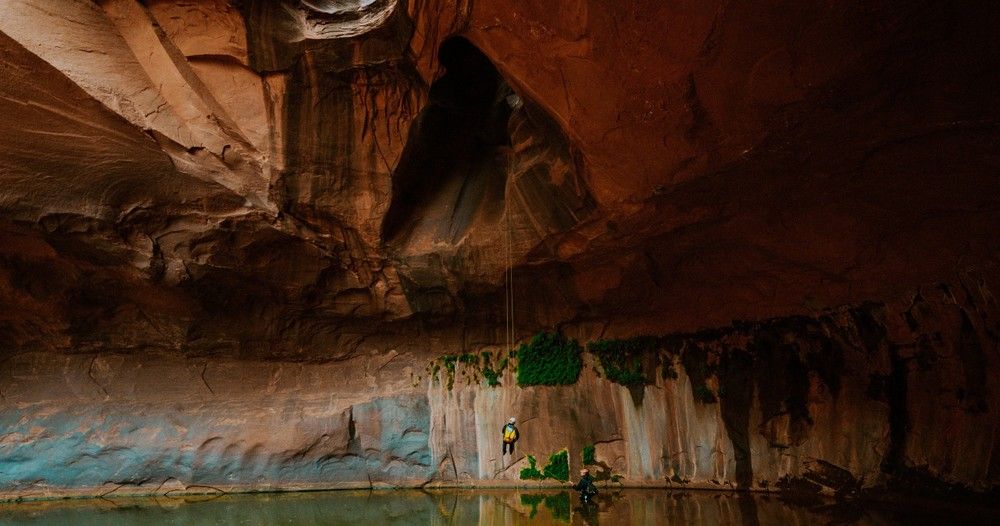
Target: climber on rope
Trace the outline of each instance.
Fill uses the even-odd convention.
[[[511,455],[514,455],[515,444],[519,437],[519,431],[515,425],[516,419],[512,416],[507,423],[501,428],[502,440],[502,455],[507,454],[508,450]]]

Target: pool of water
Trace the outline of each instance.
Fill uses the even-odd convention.
[[[399,490],[391,491],[350,491],[159,498],[137,498],[48,501],[0,505],[0,526],[192,525],[234,526],[239,525],[379,525],[583,525],[670,524],[698,526],[728,524],[751,526],[830,524],[882,525],[895,524],[996,524],[971,512],[870,509],[821,501],[792,503],[772,496],[693,491],[639,490],[603,491],[592,505],[583,505],[574,493],[565,491],[489,490]]]

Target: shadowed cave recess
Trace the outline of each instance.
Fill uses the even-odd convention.
[[[531,1],[10,0],[0,23],[0,279],[0,499],[96,495],[400,486],[547,485],[588,466],[601,483],[631,486],[765,491],[845,501],[928,499],[973,506],[994,504],[1000,475],[1000,269],[997,258],[1000,221],[1000,77],[999,8],[986,2],[753,3],[570,0],[554,7]],[[498,431],[511,415],[519,420],[517,454],[501,455]]]
[[[492,209],[488,215],[495,220],[503,208],[507,166],[500,149],[511,147],[511,139],[508,128],[512,107],[520,101],[486,57],[463,37],[454,37],[442,43],[438,55],[439,62],[445,70],[444,75],[433,83],[429,91],[427,104],[411,128],[407,145],[393,174],[393,199],[383,224],[383,237],[388,240],[406,235],[417,219],[431,216],[435,211],[432,203],[423,211],[420,205],[449,186],[458,186],[458,195],[439,208],[451,209],[445,239],[453,243],[464,233],[479,202],[489,203]],[[451,178],[458,178],[461,184],[449,185]],[[470,205],[459,206],[462,201],[471,201]]]

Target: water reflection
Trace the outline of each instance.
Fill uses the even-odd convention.
[[[768,496],[732,493],[674,492],[663,490],[640,490],[604,491],[591,503],[582,503],[574,493],[566,491],[486,490],[399,490],[395,491],[348,491],[207,497],[56,501],[0,505],[0,526],[105,525],[293,525],[453,525],[593,525],[648,524],[764,526],[806,524],[854,524],[862,526],[892,524],[951,524],[977,521],[973,515],[965,520],[953,510],[945,514],[899,510],[877,510],[832,505],[828,502],[792,503]]]

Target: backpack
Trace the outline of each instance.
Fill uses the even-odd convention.
[[[503,441],[506,443],[510,443],[517,439],[517,431],[515,427],[510,424],[506,424],[503,429]]]

